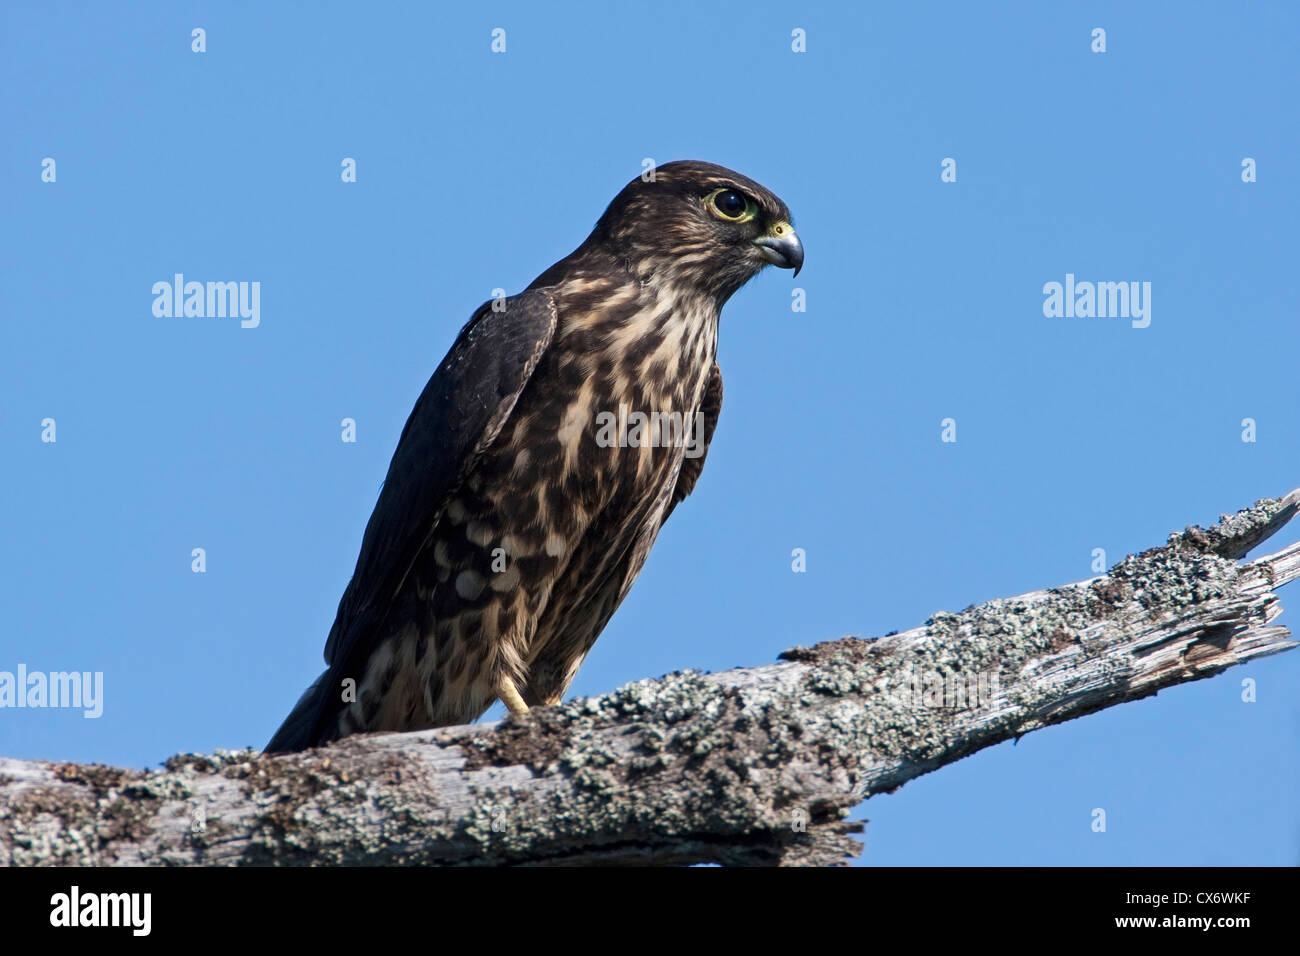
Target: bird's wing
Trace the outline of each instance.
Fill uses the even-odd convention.
[[[354,656],[388,609],[446,506],[485,449],[496,439],[553,337],[557,323],[556,303],[545,290],[536,289],[504,299],[504,309],[487,302],[475,312],[422,392],[402,432],[377,503],[367,526],[354,574],[342,598],[325,649],[326,662],[336,669]]]

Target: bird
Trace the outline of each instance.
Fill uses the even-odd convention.
[[[499,699],[511,715],[560,703],[584,659],[636,579],[665,520],[697,484],[721,410],[722,380],[716,357],[720,312],[730,297],[768,264],[799,273],[805,254],[786,204],[765,187],[727,167],[685,159],[644,170],[613,198],[584,242],[517,294],[489,299],[474,312],[423,390],[403,428],[324,648],[326,669],[302,696],[264,749],[268,754],[300,751],[362,732],[407,731],[472,723]]]

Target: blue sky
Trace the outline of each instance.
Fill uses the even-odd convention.
[[[643,159],[707,158],[757,178],[789,203],[808,254],[800,277],[768,269],[726,306],[719,341],[727,398],[703,479],[663,532],[649,563],[572,687],[581,696],[685,667],[716,670],[771,661],[783,648],[848,634],[879,635],[982,600],[1090,577],[1094,547],[1112,562],[1181,528],[1300,485],[1299,294],[1294,280],[1300,185],[1294,4],[871,4],[165,4],[107,5],[18,2],[0,9],[0,223],[0,669],[103,671],[103,716],[63,710],[0,711],[0,754],[150,767],[174,752],[262,745],[321,665],[321,649],[396,440],[415,398],[470,312],[499,286],[513,293],[577,245]],[[1300,861],[1300,653],[1290,653],[995,747],[868,802],[865,864],[1295,864]],[[260,320],[155,317],[151,287],[179,272],[194,280],[260,282]],[[1151,322],[1043,316],[1043,285],[1081,280],[1151,282]],[[807,550],[807,573],[791,572],[791,549]],[[940,421],[956,419],[957,442],[940,442]],[[342,418],[357,421],[357,442],[340,441]],[[1257,681],[1257,702],[1241,702],[1241,679]],[[192,548],[206,549],[206,573],[191,572]],[[340,181],[343,158],[356,159],[357,182]],[[1107,809],[1107,832],[1091,831],[1093,808]],[[192,28],[206,30],[206,53],[191,52]],[[1091,52],[1093,28],[1106,29],[1106,53]],[[506,53],[490,52],[495,27],[506,30]],[[1256,160],[1257,182],[1242,182],[1243,158]],[[941,182],[943,159],[956,160],[957,181]],[[794,287],[806,290],[807,311],[791,311]],[[793,29],[806,31],[806,52],[791,51]],[[1242,441],[1242,419],[1256,420],[1256,441]]]

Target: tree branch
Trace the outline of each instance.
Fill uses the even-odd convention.
[[[252,751],[176,756],[156,771],[0,759],[0,862],[11,864],[686,864],[839,864],[861,848],[850,835],[862,827],[844,819],[855,803],[998,742],[1294,647],[1287,629],[1270,623],[1282,611],[1274,590],[1300,576],[1300,543],[1242,565],[1236,560],[1296,516],[1300,488],[1280,499],[1265,500],[1206,529],[1191,527],[1091,580],[934,615],[925,625],[875,640],[848,638],[784,652],[781,663],[714,674],[678,673],[495,724],[354,737],[307,753],[267,757]]]

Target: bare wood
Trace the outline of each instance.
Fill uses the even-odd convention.
[[[850,835],[862,827],[843,818],[856,803],[992,744],[1294,647],[1287,629],[1271,623],[1281,611],[1275,590],[1300,576],[1300,543],[1241,565],[1238,560],[1300,511],[1300,488],[1202,528],[1171,535],[1166,545],[1126,558],[1100,578],[935,615],[922,626],[876,640],[849,638],[785,652],[782,663],[715,674],[681,673],[635,683],[603,696],[512,716],[497,724],[355,737],[303,754],[267,757],[248,751],[176,756],[156,771],[0,759],[0,862],[11,864],[675,864],[709,861],[731,864],[840,864],[861,848]]]

